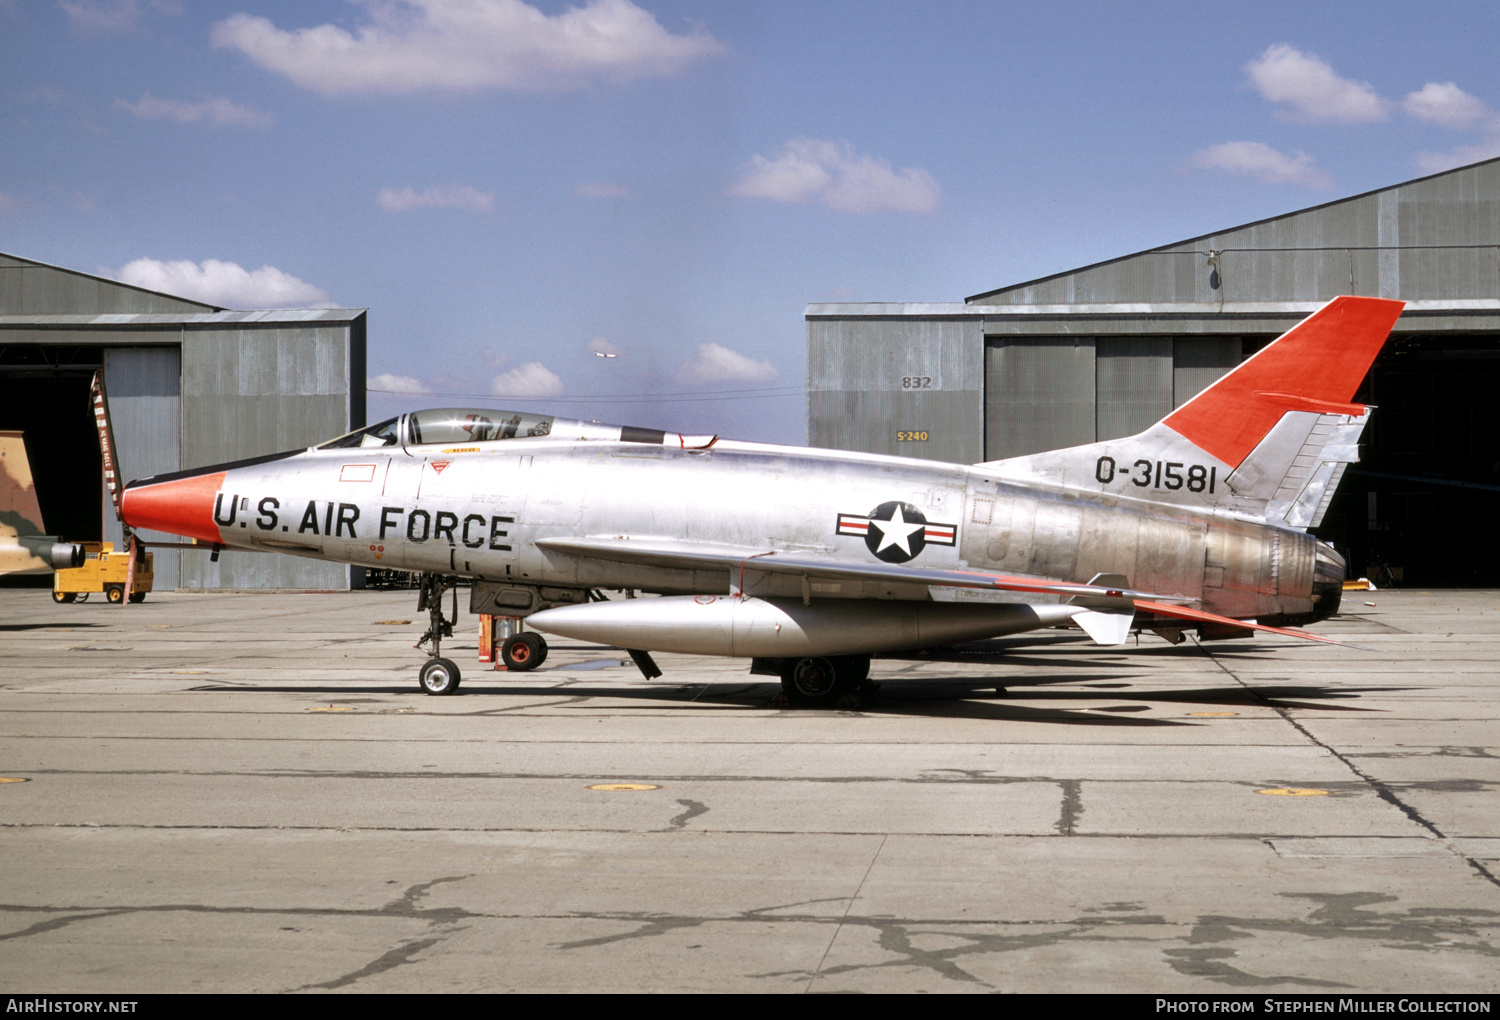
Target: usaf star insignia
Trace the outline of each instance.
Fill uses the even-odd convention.
[[[869,551],[882,561],[893,563],[906,562],[920,553],[927,544],[955,546],[957,525],[928,522],[920,510],[911,504],[899,501],[888,501],[879,505],[867,515],[837,514],[836,534],[863,537]]]

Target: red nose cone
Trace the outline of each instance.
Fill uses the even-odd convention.
[[[126,522],[131,528],[161,531],[216,543],[222,541],[219,529],[213,517],[216,498],[227,473],[221,471],[202,475],[131,487],[123,495],[122,512]]]

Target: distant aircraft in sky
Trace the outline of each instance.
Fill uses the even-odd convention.
[[[86,554],[83,546],[61,541],[58,537],[47,535],[38,501],[22,431],[0,431],[0,574],[39,574],[82,565]]]
[[[1338,297],[1143,433],[1063,450],[967,466],[887,456],[758,444],[488,409],[439,409],[403,414],[312,448],[133,481],[124,493],[123,516],[132,528],[162,530],[230,548],[272,550],[360,565],[421,571],[428,578],[418,607],[431,611],[433,656],[419,672],[429,694],[451,694],[461,681],[458,666],[440,656],[443,578],[473,578],[472,610],[526,618],[529,631],[508,639],[501,651],[511,668],[533,668],[546,654],[544,633],[624,647],[648,677],[658,674],[650,651],[750,657],[752,673],[778,675],[793,702],[829,706],[866,679],[873,654],[911,651],[1048,627],[1077,626],[1100,644],[1122,643],[1132,630],[1149,629],[1176,641],[1187,628],[1210,638],[1263,632],[1328,641],[1293,628],[1325,619],[1339,607],[1346,564],[1333,549],[1306,532],[1321,520],[1370,413],[1350,400],[1404,307],[1396,300]],[[603,588],[656,593],[660,598],[603,599]]]

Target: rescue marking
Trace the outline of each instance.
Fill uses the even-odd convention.
[[[307,711],[318,712],[333,712],[354,711],[355,709],[351,706],[336,706],[330,703],[327,707],[319,706],[308,708]]]
[[[451,464],[451,461],[444,460],[442,461],[431,461],[430,465],[435,473],[440,474]]]
[[[339,482],[372,482],[375,475],[376,464],[346,464],[341,467]]]
[[[1278,796],[1327,796],[1331,792],[1326,790],[1305,788],[1274,788],[1255,791],[1259,794]]]
[[[411,624],[411,620],[402,620],[392,619],[394,620],[375,621],[372,625],[394,626]]]
[[[32,781],[26,777],[7,777],[0,777],[0,784],[13,783],[22,783]]]
[[[637,783],[604,783],[587,786],[587,789],[598,791],[612,792],[631,791],[646,791],[660,789],[660,785]]]

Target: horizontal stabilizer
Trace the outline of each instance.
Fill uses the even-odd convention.
[[[1371,649],[1307,631],[1270,626],[1242,620],[1238,620],[1216,614],[1179,605],[1170,605],[1139,599],[1135,604],[1138,611],[1199,623],[1266,632],[1283,636],[1338,645],[1367,651]]]

